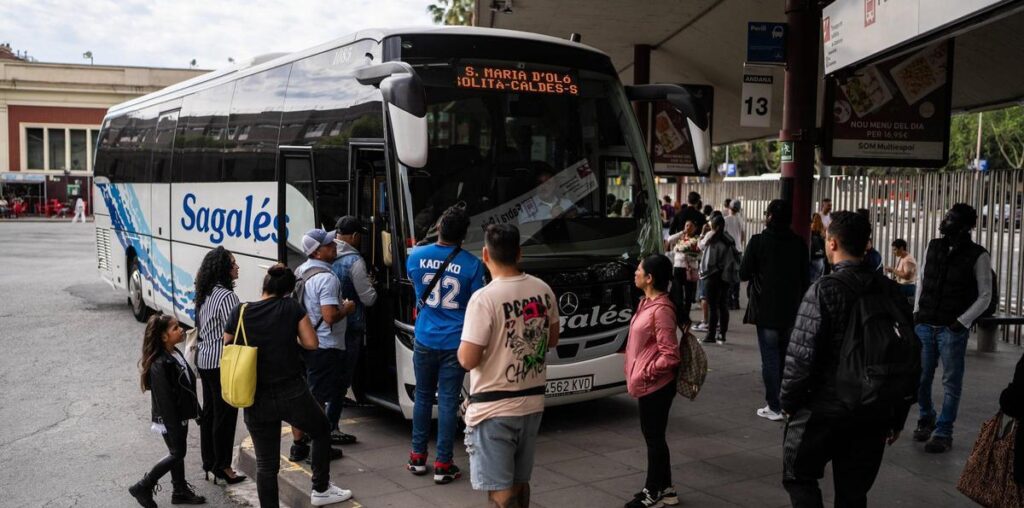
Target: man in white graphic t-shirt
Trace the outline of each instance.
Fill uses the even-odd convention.
[[[493,278],[492,282],[474,294],[469,300],[458,355],[460,364],[470,372],[470,403],[465,415],[465,441],[470,460],[471,482],[474,489],[488,491],[489,504],[499,506],[528,506],[530,494],[529,482],[532,471],[536,437],[544,407],[547,351],[557,345],[559,324],[555,295],[546,283],[519,270],[520,236],[515,225],[488,225],[482,257]]]

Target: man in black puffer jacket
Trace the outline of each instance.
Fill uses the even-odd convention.
[[[800,306],[787,351],[781,394],[782,411],[790,417],[785,430],[783,484],[789,493],[794,507],[822,507],[822,500],[818,482],[828,461],[833,463],[836,506],[866,506],[866,498],[879,469],[886,443],[893,444],[903,428],[912,401],[893,407],[876,407],[851,412],[841,401],[836,390],[837,371],[847,326],[859,326],[849,322],[858,295],[834,274],[822,278],[807,291]],[[881,285],[884,296],[900,303],[909,319],[910,313],[909,302],[901,295],[897,285],[863,264],[863,257],[871,229],[869,221],[852,212],[838,212],[833,214],[826,242],[826,252],[837,273],[852,273],[862,283],[870,281]]]

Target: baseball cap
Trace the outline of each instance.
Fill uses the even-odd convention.
[[[305,233],[301,243],[304,254],[308,256],[310,255],[322,246],[331,244],[334,240],[337,233],[334,230],[329,232],[322,229],[312,229]]]
[[[347,214],[339,219],[336,224],[336,234],[343,235],[351,234],[357,232],[365,234],[367,230],[357,218]]]

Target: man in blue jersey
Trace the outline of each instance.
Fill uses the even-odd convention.
[[[461,476],[459,469],[452,462],[453,443],[457,419],[457,407],[465,373],[459,363],[457,354],[460,343],[466,307],[471,295],[484,285],[484,267],[476,257],[460,249],[471,220],[463,207],[453,206],[444,212],[439,220],[439,239],[435,244],[416,247],[407,260],[407,270],[413,283],[417,301],[417,315],[415,325],[415,343],[413,360],[416,379],[413,422],[412,449],[407,467],[415,476],[427,473],[427,450],[433,405],[437,394],[438,418],[437,456],[434,463],[434,482],[440,484],[447,484]],[[436,276],[440,278],[432,284]]]

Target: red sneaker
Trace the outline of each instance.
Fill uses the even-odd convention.
[[[436,484],[447,484],[457,479],[461,478],[461,473],[458,467],[451,462],[445,463],[435,461],[434,466],[434,480]]]
[[[412,452],[410,454],[410,458],[407,464],[407,468],[413,475],[423,475],[427,473],[427,468],[426,464],[427,458],[427,454],[423,454]]]

